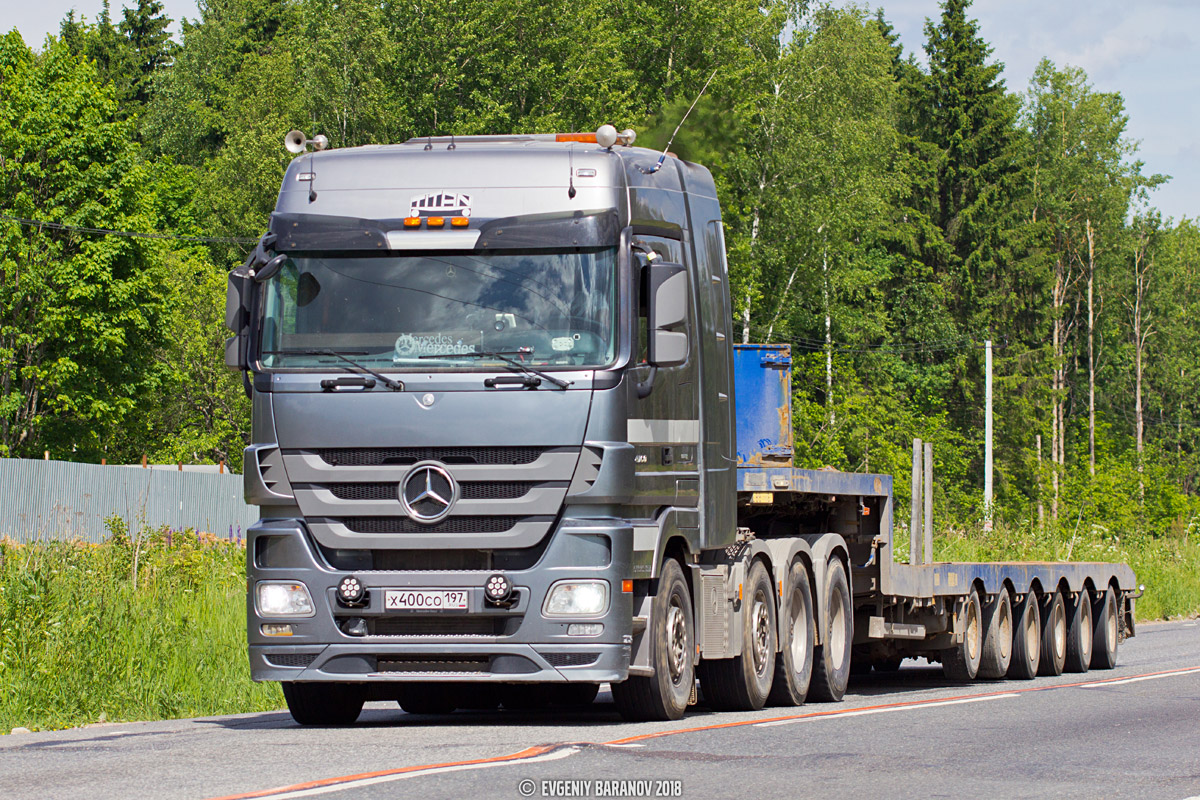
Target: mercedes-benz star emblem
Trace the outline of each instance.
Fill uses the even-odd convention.
[[[406,513],[415,521],[426,524],[433,524],[446,517],[457,500],[459,493],[458,485],[447,471],[435,462],[423,462],[414,465],[399,487],[399,499]]]

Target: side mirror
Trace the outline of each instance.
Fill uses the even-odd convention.
[[[225,342],[225,366],[240,370],[248,369],[247,354],[248,350],[251,302],[254,286],[253,281],[245,264],[229,272],[226,304],[225,325],[236,334]]]
[[[682,365],[687,361],[689,350],[688,334],[686,329],[688,294],[688,277],[685,267],[679,264],[655,262],[649,265],[648,296],[648,363],[660,367],[672,367]]]

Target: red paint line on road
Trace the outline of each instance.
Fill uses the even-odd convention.
[[[1135,675],[1022,688],[1008,688],[996,691],[947,697],[814,712],[674,729],[622,738],[601,743],[603,745],[621,745],[683,734],[759,725],[765,723],[840,716],[856,712],[935,705],[956,701],[969,700],[1120,682],[1128,680],[1166,676],[1197,671],[1200,667],[1195,666]],[[442,768],[501,763],[535,757],[572,743],[561,743],[531,747],[519,752],[497,757],[463,761],[419,765],[329,778],[252,792],[225,796],[211,800],[249,800],[309,789],[339,786],[366,779],[411,773]]]
[[[252,792],[223,796],[211,800],[249,800],[253,798],[263,798],[290,792],[333,786],[368,779],[442,768],[497,763],[524,759],[544,754],[557,748],[562,745],[546,745],[531,747],[517,753],[489,758],[413,766],[328,778]]]
[[[770,722],[776,722],[845,715],[854,712],[869,711],[896,708],[917,707],[971,699],[981,699],[996,696],[1018,694],[1124,681],[1133,678],[1148,678],[1196,671],[1196,666],[1158,672],[1071,683],[1008,689],[998,691],[914,701],[910,701],[816,712],[750,720],[745,720],[657,732],[628,737],[603,743],[609,745],[626,744],[681,734],[750,726]]]

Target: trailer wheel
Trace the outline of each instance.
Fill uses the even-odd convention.
[[[612,686],[613,699],[619,713],[627,720],[675,720],[683,716],[695,685],[695,639],[690,592],[678,561],[668,558],[663,565],[659,580],[659,593],[653,604],[653,616],[647,634],[652,636],[654,676],[632,676]]]
[[[1007,674],[1009,678],[1028,680],[1034,678],[1038,673],[1041,656],[1042,640],[1041,615],[1036,594],[1031,589],[1016,609],[1014,615],[1016,623],[1013,639],[1012,657]]]
[[[853,638],[853,613],[847,575],[839,560],[829,561],[825,585],[826,623],[821,639],[823,644],[814,648],[812,681],[810,687],[810,697],[817,702],[839,702],[844,695],[849,679]]]
[[[306,726],[344,726],[353,724],[360,714],[365,700],[365,686],[359,684],[282,682],[282,688],[289,711],[296,722]]]
[[[457,707],[458,692],[446,684],[432,683],[406,683],[399,686],[397,698],[398,703],[403,710],[410,714],[436,715],[453,713]]]
[[[1075,673],[1086,673],[1090,666],[1094,633],[1092,622],[1091,600],[1085,587],[1079,591],[1070,606],[1067,619],[1065,671]]]
[[[1005,677],[1012,659],[1013,641],[1013,616],[1011,599],[1006,589],[1002,589],[987,605],[983,615],[983,646],[978,673],[978,677],[989,679],[999,679]]]
[[[798,706],[803,704],[808,694],[812,674],[814,639],[814,627],[811,588],[807,570],[803,563],[797,562],[791,566],[787,581],[788,590],[780,609],[783,619],[780,655],[776,658],[774,679],[767,703],[773,706]]]
[[[708,705],[715,710],[738,710],[745,711],[761,709],[768,698],[776,668],[776,631],[775,592],[764,564],[755,560],[748,574],[743,592],[741,655],[733,658],[706,660],[699,664],[699,677]]]
[[[956,628],[962,635],[962,641],[955,646],[942,651],[943,672],[948,679],[961,682],[974,680],[979,670],[983,647],[983,631],[981,606],[977,590],[972,589],[961,611]]]
[[[1116,666],[1119,641],[1118,611],[1115,595],[1111,587],[1108,587],[1097,605],[1092,608],[1095,619],[1092,653],[1090,666],[1095,669],[1111,669]]]
[[[1041,616],[1042,632],[1041,656],[1038,674],[1044,676],[1061,676],[1065,666],[1067,645],[1067,625],[1065,601],[1061,591],[1056,591],[1043,603]]]

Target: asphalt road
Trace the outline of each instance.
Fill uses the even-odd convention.
[[[1050,679],[947,685],[938,668],[909,660],[895,675],[854,678],[844,702],[747,713],[712,713],[699,709],[678,722],[629,724],[619,720],[605,691],[591,709],[565,717],[561,713],[460,712],[444,717],[409,716],[392,704],[370,704],[355,728],[302,730],[283,712],[146,723],[104,724],[74,730],[0,736],[0,797],[51,799],[230,796],[505,800],[524,797],[585,796],[717,798],[1069,797],[1154,799],[1200,797],[1200,624],[1193,621],[1140,626],[1138,636],[1122,645],[1118,669]]]

